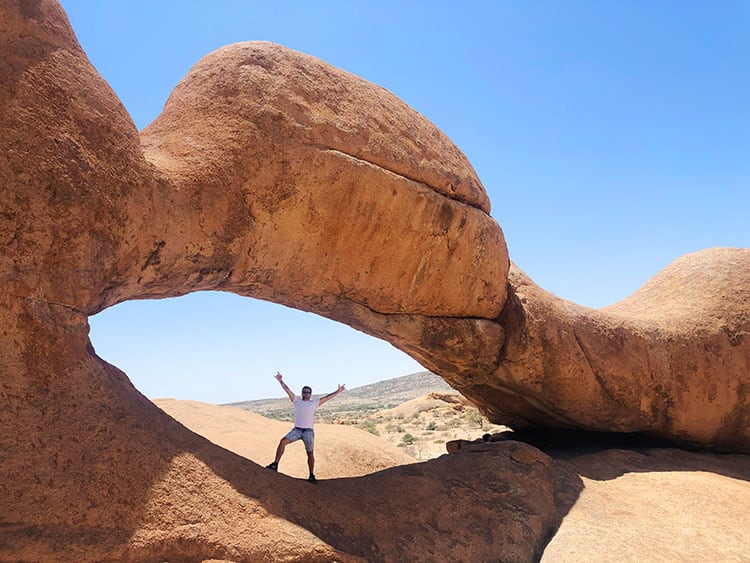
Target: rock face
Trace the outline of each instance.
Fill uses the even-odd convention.
[[[588,561],[668,561],[693,562],[742,560],[750,543],[750,528],[736,525],[750,519],[750,458],[745,455],[686,451],[674,448],[655,447],[655,441],[641,435],[619,435],[575,431],[530,429],[525,431],[501,432],[471,440],[457,440],[445,443],[444,448],[478,466],[493,462],[497,453],[508,447],[508,440],[524,439],[557,461],[551,466],[556,478],[557,505],[566,511],[561,525],[545,548],[541,561],[557,563]],[[155,402],[183,424],[244,457],[265,463],[265,458],[257,459],[259,451],[273,451],[275,444],[271,440],[288,428],[288,424],[268,419],[242,409],[169,399]],[[342,425],[320,425],[320,452],[316,446],[316,462],[327,475],[334,470],[340,478],[365,475],[370,461],[389,450],[388,444],[369,433]],[[304,449],[289,448],[288,455],[298,454],[297,466],[284,460],[283,473],[303,478],[307,476]],[[532,454],[533,450],[516,449],[514,454],[516,461]],[[388,454],[377,462],[397,465]],[[415,405],[408,400],[395,409],[401,411]],[[396,410],[382,410],[380,414],[393,414]],[[332,463],[323,470],[326,460]]]
[[[465,157],[435,127],[388,92],[314,58],[269,43],[255,42],[227,46],[203,58],[176,87],[160,116],[140,135],[146,159],[161,172],[168,187],[165,215],[160,217],[158,260],[149,265],[149,279],[140,283],[159,292],[171,286],[219,288],[333,315],[339,300],[384,316],[400,314],[483,318],[496,316],[505,301],[507,256],[500,228],[490,216],[485,191]],[[197,269],[202,278],[194,281],[177,277],[195,274]],[[484,276],[473,274],[478,263]]]
[[[436,551],[464,556],[469,545],[477,559],[529,560],[560,520],[551,461],[522,446],[507,447],[479,468],[463,461],[440,460],[417,469],[400,468],[363,478],[366,486],[334,482],[325,498],[339,498],[332,508],[306,496],[308,489],[281,481],[252,462],[217,447],[185,429],[140,395],[122,372],[97,358],[88,339],[88,316],[125,299],[173,296],[213,288],[274,301],[330,317],[391,342],[452,383],[499,422],[648,432],[701,445],[748,451],[748,250],[718,250],[680,263],[622,304],[597,313],[553,299],[510,267],[501,229],[490,216],[486,194],[465,156],[429,122],[384,90],[305,55],[267,43],[234,44],[201,60],[172,94],[162,115],[139,135],[123,106],[89,63],[56,1],[21,2],[0,0],[0,249],[0,320],[4,342],[0,352],[0,548],[7,559],[76,559],[235,558],[249,560],[328,560],[428,558]],[[405,548],[400,537],[418,504],[428,514],[415,529],[422,541]],[[393,495],[373,500],[361,490],[393,491]],[[364,524],[362,510],[383,525]],[[463,530],[451,538],[440,534],[445,530]],[[465,488],[458,504],[453,491]],[[508,519],[518,524],[505,534]]]
[[[750,545],[750,528],[737,524],[750,518],[750,459],[744,455],[700,453],[660,448],[633,449],[614,448],[591,452],[567,452],[565,465],[581,476],[584,488],[544,552],[541,563],[574,563],[582,561],[618,562],[627,561],[674,561],[698,563],[708,561],[743,561]]]
[[[446,377],[456,388],[479,404],[491,420],[517,428],[541,426],[622,432],[641,432],[686,444],[707,445],[723,451],[750,452],[750,261],[750,249],[712,249],[685,256],[671,264],[629,298],[602,310],[592,310],[560,299],[541,289],[514,266],[509,277],[509,300],[499,320],[507,335],[498,370],[476,381]]]

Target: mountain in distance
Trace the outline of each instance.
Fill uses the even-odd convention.
[[[441,378],[428,370],[386,380],[348,390],[320,409],[319,414],[326,418],[355,413],[366,413],[392,408],[405,402],[435,392],[449,392],[458,393]],[[230,403],[226,405],[251,411],[270,418],[291,420],[293,414],[290,407],[289,398],[285,397]]]

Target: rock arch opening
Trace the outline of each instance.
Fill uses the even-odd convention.
[[[272,376],[280,369],[291,381],[313,385],[317,393],[343,382],[350,388],[425,370],[418,362],[383,340],[367,335],[348,326],[317,315],[269,302],[228,293],[203,291],[168,299],[127,301],[109,308],[89,318],[91,340],[97,355],[123,370],[138,389],[150,399],[161,398],[185,399],[217,404],[281,397],[280,390]]]

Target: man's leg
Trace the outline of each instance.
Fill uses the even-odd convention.
[[[317,483],[317,480],[314,474],[314,455],[312,451],[308,451],[307,454],[308,460],[309,474],[308,481],[312,483]]]
[[[308,451],[307,454],[307,458],[310,476],[314,474],[314,464],[315,464],[313,451]]]
[[[283,437],[280,441],[277,447],[275,459],[272,463],[266,466],[266,468],[276,471],[278,470],[278,465],[287,445],[292,441],[285,437]]]
[[[314,473],[314,465],[315,463],[313,451],[314,449],[314,431],[311,429],[306,429],[303,433],[302,438],[305,444],[305,448],[307,453],[308,464],[309,470],[309,476],[308,480],[312,483],[317,483]]]
[[[286,445],[292,442],[285,437],[280,440],[276,451],[275,462],[277,465],[280,461],[280,460],[284,453]]]

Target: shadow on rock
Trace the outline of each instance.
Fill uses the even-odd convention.
[[[630,472],[675,471],[704,471],[750,482],[750,456],[739,454],[721,454],[695,448],[677,447],[674,442],[640,433],[615,433],[560,429],[525,429],[500,433],[492,436],[492,440],[514,440],[526,443],[538,448],[556,460],[569,463],[576,473],[589,478],[599,480],[609,480]]]
[[[569,468],[530,445],[508,441],[484,451],[463,451],[428,461],[389,469],[362,477],[324,480],[315,485],[279,474],[271,473],[271,487],[279,492],[279,501],[264,504],[275,515],[304,528],[340,552],[370,561],[471,560],[538,561],[543,551],[583,488],[581,479]],[[234,467],[212,467],[218,475],[227,480],[242,494],[245,479],[233,477]]]

